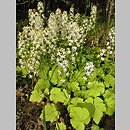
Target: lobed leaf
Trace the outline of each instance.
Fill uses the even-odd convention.
[[[103,116],[103,113],[107,111],[106,110],[105,104],[104,104],[102,99],[98,97],[95,97],[94,100],[95,111],[93,119],[97,125],[98,124],[99,124],[100,121]]]
[[[114,89],[115,84],[115,80],[114,76],[113,76],[109,74],[107,74],[105,78],[104,84],[105,84],[108,89],[111,85]]]
[[[82,129],[80,130],[84,130],[84,128],[85,126],[83,125],[87,125],[90,121],[90,115],[89,111],[85,108],[79,107],[72,107],[71,106],[70,110],[69,114],[70,112],[71,123],[73,127],[77,130]]]
[[[52,103],[49,104],[49,102],[46,106],[45,104],[45,117],[46,121],[50,121],[51,123],[55,121],[59,118],[59,113],[56,108],[54,104]],[[42,109],[42,112],[40,116],[41,119],[44,119],[43,114],[44,114]]]
[[[103,128],[99,129],[101,128],[97,125],[95,124],[93,124],[91,128],[91,130],[105,130]]]
[[[62,123],[57,123],[56,126],[57,130],[66,130],[66,125],[65,124],[61,122]]]
[[[34,88],[36,90],[43,90],[50,87],[50,83],[48,79],[39,79]]]
[[[36,90],[32,91],[32,93],[30,97],[29,101],[34,102],[39,102],[37,103],[41,102],[44,97],[44,95],[41,90]]]
[[[63,93],[60,88],[52,88],[52,90],[50,92],[50,100],[54,102],[54,103],[61,102],[65,104],[65,105],[69,102],[70,98],[70,96],[64,88]]]
[[[94,81],[92,82],[90,82],[87,87],[88,87],[89,91],[88,95],[86,96],[88,97],[92,96],[90,97],[95,97],[99,96],[103,94],[105,90],[105,87],[103,83],[102,82]]]
[[[110,115],[109,116],[113,115],[113,114],[115,110],[115,97],[114,90],[111,88],[110,88],[106,90],[104,95],[103,95],[105,100],[106,108],[106,114]]]
[[[78,103],[77,106],[82,108],[86,108],[89,112],[91,117],[93,117],[95,112],[95,107],[92,103],[88,103],[84,102],[85,103]]]
[[[79,91],[80,90],[79,85],[79,83],[77,82],[72,82],[69,84],[69,88],[73,91],[71,92]]]

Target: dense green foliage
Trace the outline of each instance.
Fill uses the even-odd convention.
[[[70,122],[75,129],[78,130],[84,130],[85,126],[88,125],[91,119],[98,125],[102,117],[106,114],[110,115],[110,116],[114,113],[115,107],[114,109],[115,103],[114,96],[115,84],[114,79],[115,81],[114,74],[114,61],[110,59],[108,59],[112,57],[106,57],[103,64],[100,60],[99,58],[93,60],[96,61],[95,66],[96,66],[93,73],[85,79],[84,78],[84,74],[85,72],[80,68],[75,67],[73,68],[69,68],[71,75],[72,76],[68,77],[63,73],[61,68],[56,66],[57,65],[51,66],[48,67],[50,68],[46,71],[43,67],[43,70],[40,70],[40,78],[38,81],[30,98],[30,101],[35,102],[42,102],[42,101],[45,97],[47,101],[46,104],[45,109],[46,121],[56,122],[58,118],[59,118],[61,113],[60,112],[57,108],[57,103],[60,103],[59,102],[63,104],[63,109],[67,108],[70,118]],[[91,129],[99,129],[97,126],[93,125]],[[91,53],[92,56],[96,56],[95,51],[99,49],[95,48],[94,54]],[[86,55],[84,51],[84,56],[87,57],[91,54],[87,53]],[[81,66],[83,62],[78,62],[79,66]],[[44,114],[41,114],[40,118],[44,119],[42,115]],[[87,51],[91,52],[91,48]],[[61,82],[64,78],[65,82]],[[49,109],[50,105],[52,105],[51,109]],[[83,59],[82,55],[80,58]],[[61,72],[62,74],[58,73]]]

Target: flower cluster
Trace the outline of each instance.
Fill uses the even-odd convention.
[[[57,57],[57,64],[62,67],[64,72],[66,72],[68,67],[68,60],[66,60],[67,53],[66,52],[64,48],[62,48],[58,50]]]
[[[106,48],[105,49],[101,49],[100,52],[101,53],[97,56],[100,57],[103,62],[106,55],[113,55],[115,52],[115,31],[114,33],[115,28],[113,26],[108,33],[107,40]]]
[[[20,58],[19,57],[19,62],[21,65],[21,67],[26,69],[28,73],[29,73],[33,72],[34,74],[36,73],[36,69],[39,64],[40,56],[41,54],[46,52],[45,45],[43,45],[44,37],[43,39],[44,22],[44,14],[42,14],[44,9],[43,5],[40,1],[38,4],[38,11],[37,11],[34,9],[29,9],[29,17],[28,15],[29,21],[29,25],[24,27],[22,32],[19,32],[18,39],[19,37],[18,44],[18,54]]]
[[[85,71],[86,76],[88,76],[94,71],[94,67],[93,62],[87,62],[85,65],[84,69]]]
[[[85,31],[86,34],[95,27],[96,16],[97,8],[94,4],[91,9],[91,14],[90,12],[91,15],[89,19],[84,19],[83,22],[83,27]]]
[[[106,55],[106,51],[107,53],[106,49],[102,49],[101,48],[100,53],[97,57],[100,57],[102,62],[103,60],[104,62],[104,58]]]
[[[107,41],[107,53],[110,54],[114,54],[115,48],[115,29],[116,28],[112,27],[109,32],[108,34]]]
[[[70,8],[70,12],[65,11],[61,12],[61,10],[57,9],[55,13],[52,12],[49,17],[46,28],[45,26],[44,28],[45,17],[44,19],[44,7],[42,2],[38,2],[37,10],[33,9],[29,9],[29,25],[23,28],[23,32],[20,32],[18,38],[19,38],[18,45],[18,50],[19,48],[18,54],[20,58],[19,62],[20,62],[21,66],[27,69],[28,73],[32,72],[36,73],[36,69],[39,63],[40,58],[48,55],[49,53],[50,59],[50,63],[56,63],[63,68],[64,72],[66,72],[69,64],[75,64],[75,60],[77,55],[78,55],[78,48],[80,48],[85,41],[88,31],[89,31],[93,28],[95,24],[96,14],[96,7],[92,6],[91,16],[88,19],[87,17],[83,19],[83,21],[82,26],[79,22],[80,18],[80,13],[74,14],[74,8],[72,7]]]

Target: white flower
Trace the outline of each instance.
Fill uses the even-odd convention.
[[[84,80],[87,80],[87,77],[83,77]]]
[[[70,54],[72,52],[69,50],[67,50],[67,54]]]
[[[91,67],[92,66],[85,66],[85,70],[89,70]]]
[[[63,63],[59,62],[58,61],[58,65],[62,67],[63,67]]]
[[[104,61],[104,59],[105,58],[101,57],[101,60]]]
[[[112,54],[114,52],[110,51],[109,54]]]
[[[58,70],[58,73],[61,75],[62,74],[60,70]]]
[[[58,51],[57,55],[60,56],[62,54]]]
[[[63,71],[66,72],[67,72],[67,68],[63,68]]]
[[[62,83],[66,83],[64,82],[67,80],[63,79],[61,81]]]
[[[69,72],[67,72],[66,74],[67,78],[69,76]]]
[[[69,46],[72,46],[72,43],[70,41]]]
[[[74,45],[72,48],[72,51],[76,51],[77,49],[76,45],[75,47]]]
[[[33,75],[29,74],[29,77],[32,78],[32,76]]]
[[[101,56],[99,55],[96,57],[99,58]]]
[[[90,74],[89,70],[88,72],[87,70],[86,75],[89,76]]]
[[[111,43],[107,42],[107,46]]]
[[[89,85],[92,83],[90,82],[86,83]]]
[[[100,56],[103,56],[104,54],[105,53],[101,53]]]
[[[104,53],[107,51],[104,49],[101,50],[103,54]]]
[[[67,60],[63,60],[63,64],[66,66],[68,66],[68,61]]]
[[[108,46],[107,49],[111,49],[111,46]]]
[[[66,58],[65,57],[64,55],[60,55],[60,59],[62,60]]]

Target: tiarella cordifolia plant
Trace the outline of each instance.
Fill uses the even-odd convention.
[[[91,16],[88,18],[81,19],[80,14],[74,14],[74,9],[70,7],[70,12],[68,13],[65,11],[61,12],[58,8],[55,13],[51,13],[46,23],[47,25],[45,27],[45,20],[43,12],[45,8],[41,2],[38,5],[37,10],[29,10],[29,25],[23,28],[23,32],[19,33],[19,40],[18,45],[19,53],[18,53],[20,60],[21,67],[26,69],[28,73],[33,72],[34,74],[38,74],[39,78],[30,97],[30,101],[35,102],[41,103],[45,98],[44,107],[42,113],[40,116],[44,121],[48,121],[52,123],[56,123],[56,128],[58,129],[65,130],[69,128],[65,122],[56,122],[62,115],[65,120],[66,116],[73,128],[77,130],[84,130],[92,119],[94,123],[91,128],[92,130],[97,129],[101,129],[96,125],[98,125],[102,117],[107,114],[111,116],[114,112],[114,85],[114,60],[110,60],[108,56],[112,57],[111,53],[106,54],[110,48],[105,49],[93,48],[89,48],[85,46],[86,38],[90,30],[94,29],[96,16],[96,6],[92,6]],[[109,45],[106,46],[114,46],[113,42],[114,34],[113,27],[108,34],[108,39]],[[63,110],[67,111],[63,116]],[[60,102],[60,108],[58,105]],[[46,126],[44,124],[44,129]]]
[[[19,57],[19,61],[22,67],[26,69],[28,73],[33,72],[35,75],[37,66],[39,63],[40,58],[41,54],[44,57],[48,55],[48,53],[52,64],[55,63],[63,67],[64,71],[66,71],[69,63],[74,64],[75,62],[75,58],[78,54],[78,48],[81,48],[82,44],[85,43],[86,38],[88,31],[89,31],[94,28],[95,24],[96,14],[96,6],[92,6],[91,16],[89,18],[85,18],[82,20],[82,24],[80,23],[79,25],[80,19],[80,14],[74,14],[74,7],[70,8],[70,10],[69,14],[65,11],[61,12],[61,10],[57,9],[55,13],[51,13],[49,18],[47,22],[47,26],[45,28],[44,25],[45,22],[44,17],[44,13],[43,15],[44,8],[43,3],[39,2],[37,7],[37,11],[33,9],[29,9],[29,25],[23,28],[23,32],[20,32],[19,35],[18,47],[19,51],[18,53]],[[68,61],[68,57],[70,57],[69,59]]]

